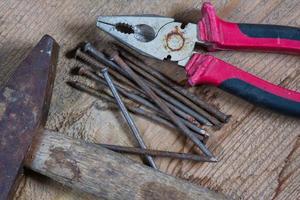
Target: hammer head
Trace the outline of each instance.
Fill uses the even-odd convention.
[[[15,188],[15,183],[19,173],[22,169],[23,161],[33,139],[34,135],[42,131],[46,122],[51,98],[56,66],[57,62],[59,46],[52,37],[45,35],[22,62],[3,87],[0,88],[0,199],[8,199]]]

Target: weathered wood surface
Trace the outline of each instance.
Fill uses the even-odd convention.
[[[186,20],[197,20],[202,1],[161,0],[151,1],[134,0],[128,1],[96,1],[64,0],[27,1],[1,0],[0,5],[0,60],[1,65],[0,82],[10,73],[31,47],[47,32],[51,35],[62,45],[50,113],[47,128],[62,132],[71,136],[91,141],[111,143],[126,145],[132,145],[128,130],[119,113],[109,111],[106,104],[101,101],[80,93],[69,88],[64,81],[70,78],[69,69],[79,64],[65,58],[64,54],[80,41],[89,40],[101,48],[103,41],[109,39],[106,35],[96,29],[95,20],[97,15],[116,14],[137,14],[150,13],[177,17]],[[299,140],[300,126],[299,120],[277,114],[263,109],[257,108],[244,101],[211,87],[203,86],[197,88],[196,93],[216,105],[223,111],[234,116],[228,124],[219,131],[210,130],[212,135],[208,144],[221,161],[215,164],[210,163],[204,164],[166,159],[156,159],[161,170],[169,174],[186,179],[196,184],[220,191],[237,199],[299,199],[300,173],[300,144]],[[218,0],[213,2],[219,15],[225,19],[238,22],[287,24],[293,26],[300,26],[299,14],[300,4],[299,0],[276,0],[272,1],[254,0]],[[260,53],[238,52],[218,52],[214,55],[276,84],[300,91],[300,60],[298,56]],[[98,199],[85,193],[62,186],[46,178],[31,173],[23,179],[18,191],[14,199]],[[173,151],[188,152],[193,146],[178,134],[148,122],[140,118],[136,118],[147,145],[153,148]]]
[[[31,150],[26,161],[25,166],[52,179],[71,187],[90,193],[98,197],[117,200],[126,199],[135,199],[139,200],[150,199],[154,200],[167,199],[204,199],[208,200],[221,199],[226,199],[224,195],[218,194],[202,187],[199,187],[188,182],[165,174],[142,165],[121,155],[95,144],[85,142],[84,140],[80,140],[55,132],[46,130],[36,141]]]

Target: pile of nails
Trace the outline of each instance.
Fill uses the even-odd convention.
[[[137,142],[138,148],[104,144],[100,145],[117,152],[137,154],[142,155],[146,164],[156,169],[157,167],[152,156],[166,157],[204,162],[215,162],[218,160],[205,145],[209,135],[206,131],[202,129],[202,126],[213,126],[220,128],[222,124],[228,121],[229,116],[223,113],[203,100],[155,69],[139,58],[120,46],[114,45],[114,47],[104,52],[98,50],[88,42],[83,47],[76,50],[75,58],[86,65],[78,69],[77,75],[83,76],[91,80],[97,84],[108,86],[111,91],[96,89],[78,81],[69,81],[68,83],[71,87],[116,105],[121,111],[129,126],[131,131]],[[190,139],[203,153],[203,155],[188,153],[180,153],[147,149],[139,131],[131,117],[130,112],[136,114],[172,129],[176,129]],[[132,106],[132,104],[126,103],[122,100],[129,100],[134,102],[141,106]]]

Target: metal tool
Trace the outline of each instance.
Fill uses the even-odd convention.
[[[227,22],[221,19],[217,16],[213,7],[210,3],[204,3],[202,9],[202,18],[198,24],[189,23],[185,25],[179,22],[175,22],[173,18],[149,15],[143,16],[100,16],[97,21],[97,26],[102,30],[110,34],[118,40],[145,55],[153,57],[161,60],[165,59],[178,62],[178,65],[184,66],[188,76],[188,80],[191,85],[204,84],[208,84],[213,85],[238,96],[255,104],[266,107],[285,114],[300,117],[300,93],[277,86],[239,69],[236,67],[210,55],[201,54],[195,52],[195,45],[202,45],[209,50],[258,50],[272,52],[292,53],[296,54],[300,54],[300,29],[293,27],[273,25],[249,24],[239,24]]]
[[[146,149],[147,148],[136,125],[132,118],[131,117],[120,96],[119,95],[110,77],[108,72],[108,68],[105,68],[101,70],[101,72],[111,91],[120,109],[130,128],[133,134],[139,145],[142,149]],[[151,167],[155,168],[153,169],[158,169],[152,157],[148,155],[145,156]]]
[[[35,135],[41,133],[42,129],[46,122],[50,103],[58,55],[59,46],[52,37],[45,35],[21,63],[0,92],[0,200],[8,199],[14,191],[16,185],[15,183],[18,179],[18,174],[22,171],[23,161]]]

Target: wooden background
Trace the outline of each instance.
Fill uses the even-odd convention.
[[[0,83],[4,81],[30,49],[35,45],[42,36],[47,33],[54,37],[61,44],[60,58],[57,70],[57,74],[47,128],[90,141],[112,143],[126,145],[132,145],[129,132],[119,113],[109,111],[106,104],[86,95],[70,89],[64,82],[70,79],[69,70],[77,65],[75,61],[66,59],[65,53],[82,41],[89,40],[99,47],[103,46],[103,42],[110,38],[96,28],[95,23],[96,15],[123,14],[155,14],[180,17],[186,21],[198,21],[202,0],[156,0],[152,1],[142,0],[111,1],[107,0],[60,0],[0,0]],[[209,130],[212,136],[209,141],[209,146],[219,158],[220,162],[213,164],[205,164],[167,159],[156,159],[161,171],[182,178],[211,189],[223,192],[235,199],[300,199],[300,142],[299,138],[300,128],[299,120],[277,114],[254,106],[244,101],[211,87],[202,86],[197,88],[196,93],[218,107],[226,113],[232,115],[230,122],[219,131]],[[238,22],[283,24],[300,27],[300,0],[294,0],[217,0],[212,2],[215,6],[219,15],[224,19]],[[288,88],[300,91],[300,61],[299,56],[242,52],[218,52],[214,55],[272,82]],[[39,199],[44,200],[97,199],[93,196],[63,186],[47,178],[28,171],[22,180],[14,199],[20,200]],[[178,134],[148,122],[140,118],[135,118],[147,144],[150,148],[186,152],[191,149],[191,144]]]

